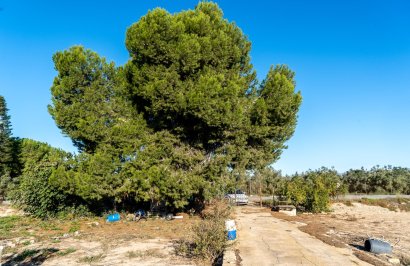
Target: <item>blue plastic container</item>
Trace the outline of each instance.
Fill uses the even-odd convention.
[[[230,230],[229,232],[228,230],[228,234],[227,237],[228,235],[228,240],[235,240],[236,238],[236,230]]]
[[[108,215],[107,220],[105,221],[110,222],[115,222],[120,220],[120,215],[119,213],[115,213],[115,214]]]

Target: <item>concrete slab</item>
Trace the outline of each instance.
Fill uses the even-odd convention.
[[[260,208],[248,206],[236,209],[237,234],[237,248],[242,259],[241,265],[251,266],[254,265],[339,265],[343,266],[350,265],[370,265],[356,258],[350,249],[346,248],[338,248],[328,245],[317,239],[299,230],[295,224],[280,220],[271,216],[269,212],[256,212]]]

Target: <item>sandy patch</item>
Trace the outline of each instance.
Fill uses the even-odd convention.
[[[194,265],[187,259],[176,256],[173,245],[173,240],[157,238],[142,241],[139,239],[121,241],[117,239],[111,242],[96,242],[74,239],[67,239],[54,246],[63,251],[71,249],[75,249],[73,253],[63,256],[55,256],[45,261],[43,265],[47,265],[51,266],[58,265],[109,265]]]
[[[9,203],[5,202],[1,202],[0,205],[0,217],[3,217],[17,215],[23,215],[23,212],[16,209],[12,207],[11,206]]]

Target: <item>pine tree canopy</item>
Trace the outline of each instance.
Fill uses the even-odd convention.
[[[205,198],[220,194],[248,171],[259,171],[276,161],[295,130],[297,115],[302,99],[300,92],[295,91],[295,73],[284,65],[272,66],[263,82],[258,82],[250,58],[251,43],[236,24],[225,19],[221,10],[215,3],[201,2],[194,9],[172,14],[163,9],[158,8],[151,11],[127,29],[125,42],[130,58],[124,66],[116,66],[90,50],[77,46],[55,54],[53,60],[58,73],[51,88],[52,100],[49,111],[58,126],[64,134],[70,137],[81,154],[58,168],[51,180],[65,190],[89,200],[108,198],[118,202],[130,199],[138,201],[164,201],[176,207],[183,207],[193,195]]]

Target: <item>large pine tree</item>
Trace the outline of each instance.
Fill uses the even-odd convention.
[[[165,201],[176,206],[183,206],[193,194],[203,197],[222,193],[225,188],[250,171],[261,171],[279,158],[287,140],[293,135],[297,121],[297,114],[302,99],[300,93],[295,91],[294,72],[284,65],[272,67],[263,83],[258,84],[250,58],[251,43],[236,24],[226,20],[216,3],[200,2],[195,9],[172,14],[162,9],[154,9],[127,29],[126,46],[130,55],[129,61],[122,67],[116,67],[93,52],[78,46],[55,54],[53,58],[58,74],[51,89],[52,101],[49,110],[57,124],[83,153],[78,159],[78,164],[70,163],[66,169],[60,169],[52,179],[67,191],[74,191],[84,198],[97,199],[108,197],[120,201],[126,197],[132,197],[138,200]]]

